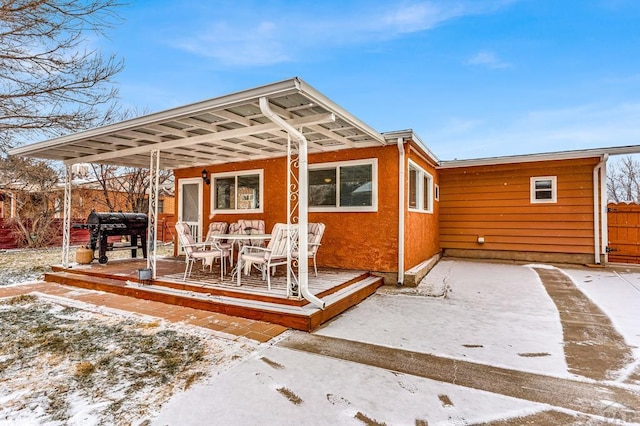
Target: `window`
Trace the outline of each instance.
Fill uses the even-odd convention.
[[[557,180],[556,176],[547,176],[545,177],[531,177],[530,182],[530,199],[531,203],[557,203]]]
[[[309,211],[377,211],[377,163],[375,159],[358,161],[309,165]]]
[[[409,165],[409,210],[429,213],[433,213],[433,177],[428,173],[411,161],[410,160]]]
[[[157,209],[158,207],[158,214],[163,214],[164,212],[164,200],[160,199],[162,200],[158,200]]]
[[[212,175],[212,211],[227,211],[232,210],[236,213],[247,212],[258,213],[262,213],[263,183],[263,174],[262,170],[252,170],[233,174],[216,174]]]
[[[435,194],[434,192],[434,197],[435,201],[439,201],[440,195],[440,190],[439,185],[435,184],[434,186]]]

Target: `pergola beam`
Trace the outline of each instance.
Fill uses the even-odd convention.
[[[147,153],[154,149],[162,151],[178,147],[190,146],[208,142],[217,142],[224,139],[237,138],[256,134],[272,132],[278,128],[273,122],[224,131],[207,135],[201,135],[158,143],[99,154],[79,157],[72,160],[67,160],[66,163],[70,164],[80,162],[99,162],[115,158],[127,157],[133,155]],[[326,113],[310,116],[297,118],[289,121],[290,126],[302,126],[316,124],[324,122],[334,121],[336,116],[332,113]]]

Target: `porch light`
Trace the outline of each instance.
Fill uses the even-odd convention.
[[[210,179],[208,175],[208,173],[206,169],[203,169],[201,173],[201,176],[205,184],[209,185],[210,183]]]
[[[332,179],[328,177],[323,179],[325,183],[331,183]]]

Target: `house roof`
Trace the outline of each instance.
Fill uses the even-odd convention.
[[[418,148],[435,164],[433,165],[438,165],[440,161],[437,156],[433,153],[421,139],[412,129],[408,129],[404,130],[400,130],[396,131],[384,132],[383,135],[389,143],[395,143],[399,137],[405,140],[409,140],[413,141]]]
[[[308,142],[309,153],[389,144],[383,136],[298,78],[294,78],[275,83],[93,129],[48,140],[10,150],[8,154],[62,161],[67,164],[84,163],[100,163],[134,167],[149,167],[149,153],[156,149],[160,151],[161,168],[178,168],[287,156],[287,134],[260,112],[259,99],[264,96],[269,100],[271,109],[294,127],[302,130]]]
[[[640,153],[640,145],[632,145],[630,146],[612,147],[562,151],[534,154],[507,156],[481,158],[477,159],[457,160],[440,161],[440,168],[453,168],[503,164],[521,163],[542,161],[574,159],[600,157],[607,155],[618,155],[635,154]]]

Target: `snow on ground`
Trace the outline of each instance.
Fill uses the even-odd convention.
[[[54,248],[34,249],[18,249],[0,250],[0,286],[22,283],[37,280],[42,280],[45,273],[51,272],[51,265],[59,265],[62,261],[62,250],[59,246]],[[167,244],[160,244],[157,249],[159,255],[173,255],[173,243]],[[129,250],[123,250],[121,251],[113,251],[108,253],[109,259],[129,258],[130,254]],[[71,247],[69,261],[74,263],[75,259],[75,251],[77,247]]]
[[[617,330],[625,339],[627,343],[632,346],[640,347],[640,271],[619,273],[611,270],[585,269],[563,268],[562,270],[571,278],[578,288],[598,306],[611,320]]]
[[[196,327],[175,324],[153,318],[42,294],[0,299],[0,333],[3,343],[0,349],[0,425],[35,424],[62,425],[127,424],[141,423],[157,414],[161,405],[173,392],[180,391],[201,379],[221,372],[240,362],[257,348],[256,342]]]
[[[615,328],[624,338],[628,345],[634,347],[633,351],[636,362],[630,369],[640,364],[640,269],[636,268],[630,271],[618,272],[612,269],[608,270],[567,268],[562,268],[580,290],[596,304],[611,320]]]
[[[205,419],[215,419],[218,424],[354,424],[423,424],[436,425],[475,424],[502,419],[512,419],[547,410],[549,406],[346,361],[273,346],[264,346],[251,357],[223,374],[196,385],[187,392],[176,395],[152,423],[158,425],[199,424]],[[521,265],[442,260],[416,289],[381,288],[377,293],[315,332],[324,335],[550,375],[569,376],[563,354],[562,331],[558,311],[536,274],[529,266]],[[640,300],[624,280],[611,273],[574,269],[567,271],[585,292],[611,316],[614,323],[631,344],[638,341],[639,319],[634,310]],[[640,275],[624,276],[626,280],[640,281]],[[424,296],[439,292],[448,296],[438,298]],[[522,354],[544,354],[548,356],[522,356]]]
[[[152,423],[160,425],[219,424],[420,424],[439,425],[472,424],[517,417],[548,410],[549,406],[346,361],[279,347],[277,341],[260,345],[241,344],[209,335],[206,340],[218,348],[217,360],[205,367],[206,376],[185,391],[179,391],[167,402]],[[568,376],[562,345],[562,330],[557,310],[534,271],[525,265],[474,262],[443,259],[417,288],[385,288],[318,330],[318,334],[514,369],[564,377]],[[586,294],[601,307],[630,345],[640,346],[640,316],[636,313],[640,302],[640,273],[617,274],[609,271],[562,268]],[[81,424],[96,418],[102,408],[86,400],[70,398],[70,423]],[[81,306],[82,311],[109,316],[120,314],[89,306]],[[31,420],[36,424],[39,418],[24,411],[20,417],[9,416],[4,420]],[[437,298],[425,296],[439,292],[447,295]],[[640,359],[640,354],[636,348],[636,360]],[[282,338],[297,332],[289,331]]]
[[[319,330],[317,334],[421,352],[514,369],[560,376],[569,376],[564,358],[562,329],[555,304],[547,294],[536,273],[526,266],[453,260],[441,260],[416,289],[388,290],[382,290]],[[420,295],[439,285],[433,281],[446,281],[449,290],[446,297],[434,298]],[[524,356],[535,354],[544,356]]]
[[[152,423],[159,425],[201,425],[203,419],[215,419],[215,424],[238,425],[260,424],[271,425],[353,425],[372,424],[404,425],[427,424],[432,425],[475,424],[495,419],[522,416],[543,410],[547,406],[516,399],[345,361],[276,347],[272,347],[209,383],[196,385],[188,392],[176,396]]]

